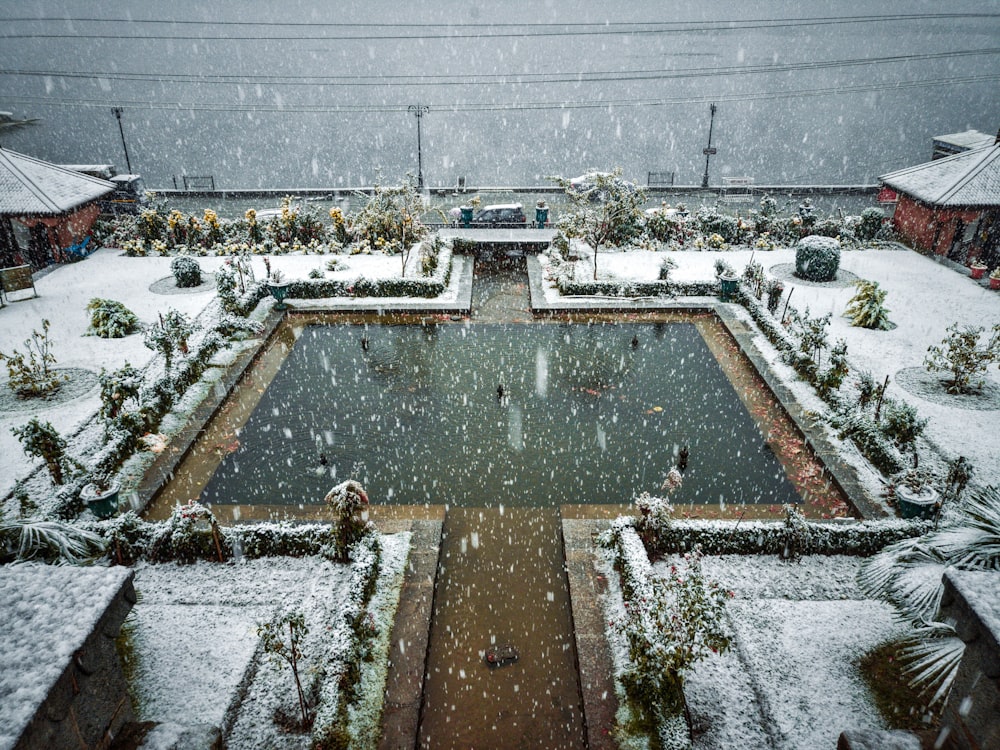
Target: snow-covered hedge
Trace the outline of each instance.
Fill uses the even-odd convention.
[[[210,529],[183,529],[186,538],[183,545],[170,540],[177,530],[170,520],[155,522],[146,521],[130,511],[109,520],[84,523],[83,527],[98,534],[107,540],[109,558],[116,564],[132,564],[140,559],[158,563],[172,561],[191,562],[197,559],[217,559],[217,552]],[[312,555],[320,555],[333,560],[345,560],[351,554],[350,550],[341,549],[337,543],[338,531],[333,524],[292,524],[280,522],[241,525],[217,528],[224,554],[228,558],[235,551],[248,558],[279,556],[298,557]],[[374,530],[368,529],[361,539],[374,535]]]
[[[718,294],[718,282],[696,282],[652,281],[641,282],[589,281],[574,281],[566,280],[558,282],[560,293],[565,296],[651,297],[698,296],[710,296]]]
[[[686,552],[698,547],[706,554],[783,554],[786,548],[788,531],[783,521],[754,521],[674,520],[661,524],[642,523],[633,518],[618,519],[618,526],[637,526],[645,543],[653,553]],[[874,555],[890,544],[925,533],[931,528],[931,522],[898,520],[894,519],[853,522],[804,522],[808,540],[802,553],[818,555],[851,555],[864,557]]]

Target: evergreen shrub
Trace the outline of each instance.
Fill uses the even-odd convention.
[[[840,258],[840,243],[834,238],[815,235],[810,235],[801,239],[796,245],[796,268],[795,275],[806,280],[821,282],[830,281],[834,279],[839,268]]]

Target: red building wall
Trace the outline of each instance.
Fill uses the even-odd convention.
[[[981,216],[981,211],[966,209],[949,209],[930,206],[914,200],[905,194],[901,194],[893,218],[893,227],[917,249],[946,256],[952,245],[959,222],[964,226],[976,221]]]

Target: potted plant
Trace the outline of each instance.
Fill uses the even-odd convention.
[[[81,498],[91,512],[99,519],[105,519],[110,518],[117,514],[119,501],[120,485],[116,480],[104,474],[94,474],[91,482],[84,486],[81,492]]]
[[[1000,290],[1000,265],[990,273],[989,278],[989,283],[990,289],[995,290]]]
[[[269,276],[266,283],[269,292],[276,301],[274,308],[276,310],[283,310],[287,309],[287,305],[285,305],[284,300],[287,294],[289,282],[285,281],[282,274],[279,270],[274,270]]]
[[[905,519],[912,519],[916,518],[927,519],[933,518],[939,507],[939,493],[931,484],[933,478],[931,474],[923,469],[913,468],[904,473],[897,481],[895,485],[895,492],[900,516]]]
[[[974,280],[979,280],[983,278],[987,269],[986,265],[975,259],[970,265],[971,278]]]

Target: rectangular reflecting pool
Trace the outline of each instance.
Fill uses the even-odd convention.
[[[685,445],[689,455],[682,486],[672,495],[676,505],[718,509],[800,502],[805,491],[789,477],[818,474],[790,466],[798,447],[782,458],[783,426],[747,401],[762,384],[736,380],[720,366],[720,343],[702,334],[719,321],[708,315],[692,321],[493,324],[442,321],[431,324],[291,323],[277,341],[273,378],[266,387],[250,385],[250,405],[225,407],[216,426],[181,466],[174,484],[161,494],[159,505],[199,498],[224,513],[225,506],[286,508],[318,504],[334,483],[350,476],[364,483],[373,504],[497,507],[627,504],[640,492],[657,493]],[[834,492],[827,481],[811,493]]]

